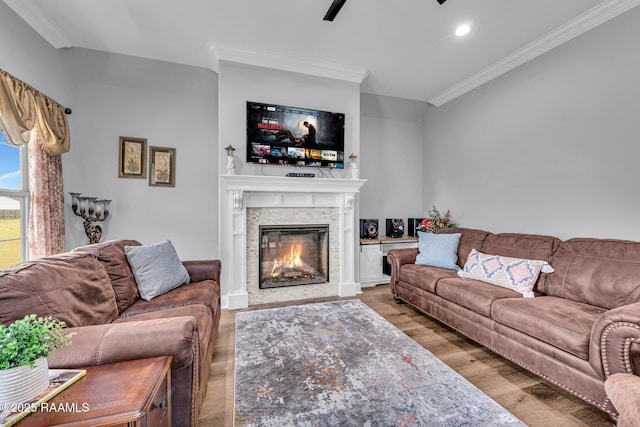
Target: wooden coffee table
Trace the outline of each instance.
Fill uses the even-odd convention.
[[[122,426],[133,427],[158,426],[171,427],[171,396],[170,367],[172,356],[145,359],[81,368],[86,370],[86,376],[47,402],[48,410],[40,410],[27,416],[16,425],[20,427],[35,426]],[[66,408],[71,411],[56,411],[51,409]]]

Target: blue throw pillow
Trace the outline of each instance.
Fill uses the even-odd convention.
[[[180,260],[174,247],[168,239],[162,242],[145,246],[124,246],[125,253],[136,280],[141,298],[148,301],[159,295],[163,294],[186,283],[189,283],[190,279],[188,272]]]
[[[458,259],[457,251],[462,233],[440,234],[429,233],[418,231],[418,243],[419,253],[416,258],[416,264],[456,270],[460,270],[460,267],[456,264]]]

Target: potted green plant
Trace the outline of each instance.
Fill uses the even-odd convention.
[[[33,398],[47,389],[49,385],[48,363],[46,358],[51,351],[70,344],[70,339],[73,334],[62,335],[62,330],[66,324],[49,317],[37,317],[34,313],[14,322],[8,326],[0,325],[0,402],[9,403],[23,403]]]

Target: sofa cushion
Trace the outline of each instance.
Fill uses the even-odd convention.
[[[452,228],[446,228],[438,230],[437,234],[445,234],[460,233],[461,235],[460,241],[458,247],[458,258],[457,265],[460,267],[464,266],[468,255],[473,248],[481,248],[487,236],[491,234],[491,233],[481,230],[458,227],[454,227]]]
[[[217,283],[211,280],[203,280],[205,281],[193,282],[158,296],[149,301],[140,299],[127,310],[120,315],[120,317],[126,317],[143,313],[160,311],[180,307],[195,305],[202,305],[209,308],[213,314],[217,309],[220,293],[220,289]]]
[[[125,253],[134,275],[141,298],[147,301],[189,282],[190,278],[188,273],[181,261],[171,241],[167,240],[155,244],[142,246],[125,246]]]
[[[533,288],[541,270],[548,272],[554,271],[546,261],[515,258],[497,255],[485,254],[474,249],[473,248],[468,257],[463,269],[457,272],[458,276],[465,278],[470,278],[510,289],[519,293],[525,297],[530,298],[534,298]]]
[[[0,312],[0,323],[8,324],[29,314],[35,314],[39,316],[50,316],[66,323],[67,327],[73,327],[111,323],[116,319],[118,314],[115,294],[106,271],[101,263],[94,257],[86,253],[61,253],[53,256],[25,262],[0,272],[0,300],[3,308]]]
[[[499,234],[491,234],[487,236],[481,248],[476,248],[485,253],[507,256],[517,258],[538,259],[550,262],[552,256],[562,242],[558,238],[551,236],[514,233],[501,233]]]
[[[443,278],[456,277],[456,271],[454,270],[431,267],[414,264],[405,264],[401,266],[399,274],[399,280],[410,284],[424,290],[434,293],[436,292],[436,285],[439,280]]]
[[[479,251],[489,254],[500,255],[509,257],[548,261],[552,265],[551,258],[563,241],[553,236],[513,233],[501,233],[499,234],[490,234],[484,241],[482,247],[476,247]],[[546,295],[546,288],[547,274],[539,274],[534,290]]]
[[[416,264],[455,270],[460,268],[457,264],[457,252],[461,235],[460,233],[440,234],[429,233],[418,231],[418,246],[419,252],[416,258]]]
[[[490,316],[496,321],[547,343],[583,359],[588,360],[591,329],[596,320],[605,310],[599,307],[555,297],[541,296],[534,299],[504,299],[493,302]]]
[[[141,244],[134,240],[112,240],[104,242],[79,247],[72,250],[75,252],[87,252],[97,257],[106,269],[115,293],[119,314],[127,309],[140,298],[136,282],[131,269],[126,258],[124,251],[124,246],[140,246]]]
[[[465,307],[479,314],[489,317],[491,313],[491,307],[495,300],[506,298],[522,298],[519,294],[511,290],[493,285],[473,279],[466,279],[455,277],[453,278],[444,278],[438,281],[436,289],[437,295],[450,301]]]
[[[611,309],[640,301],[640,242],[607,239],[577,238],[564,241],[552,259],[552,264],[556,270],[555,274],[549,276],[546,294]]]

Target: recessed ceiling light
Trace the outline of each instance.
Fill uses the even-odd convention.
[[[463,36],[469,33],[471,29],[469,25],[468,24],[464,24],[459,26],[458,26],[455,32],[456,36]]]

